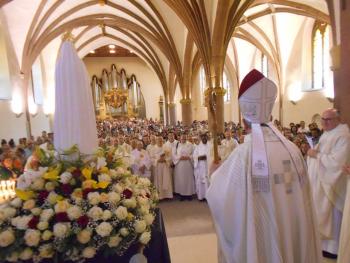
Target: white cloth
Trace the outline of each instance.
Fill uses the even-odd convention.
[[[339,124],[337,127],[329,131],[325,131],[322,135],[316,148],[319,152],[316,158],[307,157],[308,169],[312,188],[313,198],[315,202],[316,213],[319,227],[319,231],[323,240],[323,249],[331,253],[338,254],[339,231],[341,222],[341,216],[336,216],[336,209],[342,214],[343,210],[346,192],[347,179],[342,170],[343,165],[349,160],[350,154],[350,137],[349,128],[344,124]]]
[[[252,183],[251,154],[252,144],[251,135],[246,135],[245,140],[213,174],[207,196],[208,203],[212,213],[223,256],[222,262],[235,263],[321,263],[321,252],[310,188],[304,161],[298,149],[291,142],[287,148],[269,127],[262,127],[264,135],[269,167],[269,178],[270,192],[254,192]],[[298,165],[300,169],[296,169]]]
[[[148,151],[143,150],[143,149],[140,151],[136,149],[133,149],[131,153],[131,168],[134,174],[144,177],[150,178],[151,176],[151,168],[152,162],[147,152]],[[139,170],[139,169],[144,166],[145,166],[145,169],[143,173]]]
[[[169,198],[173,198],[173,194],[172,179],[171,172],[169,164],[169,157],[167,158],[164,148],[164,146],[160,147],[156,145],[153,149],[153,153],[155,157],[154,170],[154,184],[158,191],[159,195],[159,199]],[[165,162],[159,162],[161,156],[164,156]]]
[[[125,143],[121,144],[123,145],[118,145],[116,148],[115,154],[115,158],[121,158],[123,160],[123,164],[125,167],[129,167],[130,165],[131,159],[130,157],[132,148],[131,147],[131,146]]]
[[[347,187],[347,191],[345,203],[343,213],[342,223],[341,228],[340,239],[338,255],[338,263],[346,263],[350,262],[350,237],[349,233],[350,225],[350,181],[348,178]]]
[[[92,96],[88,74],[84,64],[78,56],[76,50],[71,42],[67,41],[62,44],[56,64],[55,75],[55,103],[54,126],[54,145],[57,150],[65,150],[77,144],[81,152],[87,154],[91,154],[98,146],[98,142],[96,124],[96,119],[93,104]]]
[[[208,143],[203,145],[202,141],[200,144],[195,147],[193,154],[194,169],[195,183],[197,196],[199,200],[203,200],[206,196],[206,192],[209,186],[209,168],[208,161],[210,158],[210,151],[211,147]],[[206,160],[201,160],[197,159],[201,156],[206,156]]]
[[[179,143],[177,148],[174,153],[173,161],[175,165],[174,178],[174,192],[184,196],[189,196],[195,194],[195,190],[194,173],[192,161],[193,145],[188,142],[184,143]],[[180,160],[181,157],[189,157],[189,160]]]

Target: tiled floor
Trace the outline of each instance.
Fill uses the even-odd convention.
[[[217,240],[210,214],[206,203],[200,202],[194,200],[181,202],[177,201],[171,201],[161,202],[160,205],[164,218],[170,252],[172,263],[217,263]],[[336,263],[335,260],[324,259],[322,263]]]

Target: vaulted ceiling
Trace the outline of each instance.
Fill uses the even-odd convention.
[[[301,16],[309,17],[329,23],[328,9],[326,1],[320,0],[185,0],[32,0],[2,0],[0,4],[16,54],[17,60],[21,70],[25,74],[29,74],[32,65],[40,53],[49,58],[55,58],[61,42],[61,37],[66,32],[70,30],[75,37],[74,42],[80,57],[86,56],[90,51],[112,43],[132,51],[145,61],[157,75],[163,88],[166,100],[172,101],[177,83],[184,98],[190,98],[190,87],[191,73],[198,65],[203,64],[209,77],[223,69],[222,61],[233,38],[239,38],[247,41],[255,45],[268,55],[270,59],[278,63],[278,48],[272,40],[275,35],[273,30],[266,30],[261,24],[268,23],[274,23],[271,14],[284,13],[289,13]],[[265,21],[269,15],[269,21]]]

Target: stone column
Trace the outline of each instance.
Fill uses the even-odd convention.
[[[188,126],[190,126],[191,125],[193,121],[192,116],[192,103],[191,99],[183,99],[180,101],[182,108],[182,119],[183,125]]]
[[[169,116],[170,122],[169,124],[173,126],[177,125],[176,124],[176,104],[174,102],[170,102],[168,105],[169,111]]]
[[[341,43],[340,46],[340,67],[338,71],[335,75],[335,84],[334,88],[335,96],[335,107],[341,111],[342,120],[350,126],[350,103],[349,105],[350,97],[350,74],[349,76],[350,68],[350,60],[348,59],[350,56],[350,31],[348,26],[350,19],[350,0],[344,0],[346,1],[341,1],[340,20]]]
[[[169,109],[167,101],[165,101],[165,124],[168,125],[170,124],[169,117]]]
[[[163,96],[160,96],[159,100],[158,104],[159,102],[159,113],[160,111],[159,117],[159,121],[162,123],[164,123],[164,103]]]
[[[215,108],[215,115],[217,127],[217,132],[224,132],[224,96],[226,92],[226,90],[220,87],[219,87],[212,89],[208,88],[205,92],[206,99],[206,103],[209,103],[209,99],[207,97],[213,89],[213,92],[214,91],[216,95]],[[213,118],[209,105],[207,105],[208,113],[208,121],[210,129],[214,128],[213,127]]]

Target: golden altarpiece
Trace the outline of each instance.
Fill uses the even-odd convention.
[[[119,73],[116,67],[113,63],[109,72],[104,68],[100,77],[94,75],[92,78],[91,84],[94,106],[97,119],[116,118],[130,118],[134,117],[139,118],[145,118],[146,116],[145,101],[138,82],[135,75],[133,74],[128,78],[124,69],[120,69]]]

